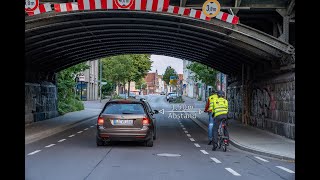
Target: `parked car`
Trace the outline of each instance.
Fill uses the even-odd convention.
[[[132,92],[130,92],[129,95],[130,98],[132,98],[136,99],[136,94]]]
[[[175,94],[175,92],[169,92],[166,97],[167,102],[169,100],[169,96],[172,94]]]
[[[165,92],[161,92],[160,95],[165,95]]]
[[[101,111],[98,117],[97,123],[96,142],[97,146],[101,146],[106,145],[111,141],[139,141],[144,142],[147,147],[153,147],[153,142],[156,138],[156,126],[155,119],[153,115],[158,113],[157,109],[153,111],[146,100],[126,99],[128,100],[119,99],[115,99],[107,102]]]
[[[128,95],[126,94],[119,94],[120,97],[124,99],[128,99]]]
[[[178,94],[174,93],[176,94],[170,94],[169,97],[168,101],[169,103],[172,102],[178,98]]]

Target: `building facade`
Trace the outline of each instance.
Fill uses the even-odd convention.
[[[157,94],[157,90],[159,89],[159,85],[158,74],[157,69],[156,72],[147,73],[146,78],[145,76],[145,81],[147,86],[145,90],[143,92],[144,95],[153,94]]]
[[[87,65],[91,66],[89,67],[91,68],[87,69],[78,75],[78,79],[77,86],[76,90],[78,95],[80,95],[80,99],[84,101],[98,100],[99,98],[99,82],[98,84],[99,76],[99,60],[96,60],[92,61],[87,61],[86,64]]]

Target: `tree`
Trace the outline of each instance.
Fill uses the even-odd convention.
[[[79,64],[78,64],[63,70],[57,73],[57,81],[58,101],[58,111],[62,114],[73,111],[81,110],[83,109],[83,105],[81,101],[77,100],[77,99],[74,95],[74,90],[77,82],[75,81],[77,74],[85,70],[86,69],[90,68],[90,66],[85,64],[86,63],[81,63]]]
[[[187,70],[188,69],[195,73],[194,80],[195,81],[199,81],[199,80],[208,85],[214,86],[216,82],[216,79],[218,71],[203,64],[195,62],[194,62],[187,66]]]
[[[170,76],[176,76],[178,78],[177,72],[174,70],[176,69],[174,69],[170,66],[168,66],[165,71],[164,75],[163,76],[163,80],[167,83],[165,84],[169,84],[170,80]]]
[[[103,67],[104,71],[102,72],[103,76],[103,78],[111,82],[116,84],[119,88],[120,82],[124,85],[127,81],[128,83],[128,94],[129,96],[130,88],[130,82],[133,81],[138,82],[141,78],[145,77],[148,72],[151,68],[152,61],[150,59],[150,55],[140,54],[133,54],[131,55],[122,55],[109,57],[105,58],[102,60],[103,64]]]
[[[127,81],[128,81],[128,96],[129,98],[130,88],[130,82],[133,81],[137,82],[141,80],[141,78],[145,77],[151,68],[152,61],[150,59],[150,55],[140,54],[134,54],[130,55],[127,56],[129,56],[127,60],[132,61],[133,68]]]
[[[147,86],[145,81],[144,78],[142,78],[138,81],[136,81],[136,83],[135,88],[138,89],[145,89]]]

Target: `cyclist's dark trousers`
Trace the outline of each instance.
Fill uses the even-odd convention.
[[[214,118],[214,122],[215,126],[213,126],[213,145],[216,144],[217,144],[218,140],[218,131],[220,124],[223,119],[227,119],[227,115],[226,114],[222,114],[222,115],[217,116]],[[227,131],[226,133],[228,134],[224,134],[228,136],[229,136]]]

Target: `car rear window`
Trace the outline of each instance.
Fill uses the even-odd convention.
[[[142,104],[138,103],[125,104],[115,103],[110,103],[105,109],[103,113],[106,114],[145,114],[145,112]]]

